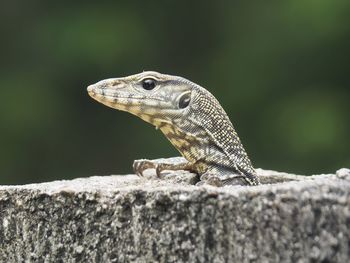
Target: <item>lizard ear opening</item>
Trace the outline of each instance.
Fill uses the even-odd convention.
[[[180,97],[179,101],[179,105],[178,105],[180,109],[184,109],[184,108],[188,107],[189,104],[191,100],[191,92],[190,94],[189,92],[184,94]]]

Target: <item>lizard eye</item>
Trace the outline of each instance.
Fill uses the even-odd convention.
[[[186,108],[189,104],[191,99],[190,94],[191,96],[191,93],[187,93],[185,94],[180,98],[179,103],[179,108],[182,109]]]
[[[146,80],[145,78],[142,82],[142,87],[147,90],[151,90],[155,88],[156,84],[156,81],[154,79],[148,78]]]

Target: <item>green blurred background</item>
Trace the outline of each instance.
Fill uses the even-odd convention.
[[[2,1],[0,11],[1,54],[0,87],[1,91],[0,114],[0,184],[17,184],[97,175],[131,173],[133,159],[167,157],[179,155],[162,134],[141,120],[126,113],[113,110],[95,102],[87,95],[86,86],[105,78],[124,76],[148,70],[183,76],[207,88],[218,98],[232,120],[255,167],[306,174],[332,172],[341,167],[350,166],[350,119],[349,115],[350,81],[350,0],[230,1],[24,1]]]

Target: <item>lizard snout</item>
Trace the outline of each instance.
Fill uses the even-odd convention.
[[[90,93],[94,93],[94,85],[90,85],[87,87],[87,91],[90,95]]]

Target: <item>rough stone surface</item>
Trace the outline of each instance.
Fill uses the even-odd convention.
[[[0,186],[0,262],[349,262],[350,254],[350,169],[341,169],[335,174],[321,175],[306,177],[257,169],[264,185],[251,187],[241,186],[233,186],[218,188],[207,186],[192,186],[198,179],[195,175],[185,172],[170,173],[162,179],[156,179],[150,172],[144,179],[134,175],[116,176],[99,176],[72,180],[20,186]]]

